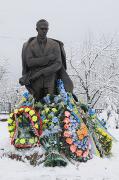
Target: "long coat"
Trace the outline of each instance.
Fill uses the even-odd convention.
[[[65,89],[70,92],[74,91],[73,90],[73,84],[66,71],[66,58],[63,46],[63,43],[57,40],[47,38],[47,42],[45,47],[44,52],[42,52],[37,39],[36,37],[32,37],[34,38],[30,38],[26,43],[24,43],[22,51],[22,74],[23,76],[28,73],[30,72],[30,76],[33,77],[34,75],[39,77],[37,78],[31,82],[30,86],[26,86],[26,87],[33,95],[35,97],[38,99],[38,98],[43,95],[41,93],[40,95],[41,89],[47,89],[47,92],[45,93],[51,93],[49,94],[55,93],[55,81],[57,78],[61,78],[64,82]],[[45,57],[49,55],[50,53],[54,53],[56,56],[56,58],[54,62],[53,63],[49,63],[51,62],[45,58]]]

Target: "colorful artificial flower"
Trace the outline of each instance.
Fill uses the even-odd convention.
[[[25,107],[25,112],[29,112],[30,110],[30,108],[28,106],[26,109]]]
[[[13,138],[14,134],[14,132],[10,132],[10,138]]]
[[[32,145],[33,144],[35,143],[35,139],[34,138],[30,138],[29,141]]]
[[[34,110],[30,110],[29,112],[30,116],[32,116],[36,113],[35,112]]]
[[[38,124],[35,124],[34,126],[37,130],[39,128]]]
[[[53,123],[57,123],[59,121],[57,117],[54,117],[52,120]]]
[[[10,118],[7,120],[8,124],[12,124],[13,123],[13,119]]]
[[[33,116],[32,117],[33,122],[36,122],[38,119],[39,118],[35,115]]]
[[[68,129],[70,125],[69,124],[65,124],[64,127],[64,129]]]
[[[81,157],[83,152],[82,150],[78,150],[77,148],[76,153],[77,157]]]
[[[25,144],[26,140],[23,138],[22,139],[21,138],[19,142],[21,143],[19,144]]]
[[[70,122],[69,118],[65,117],[67,118],[64,118],[63,122],[67,124]]]
[[[83,134],[81,134],[78,136],[79,140],[83,140],[84,137]]]
[[[52,108],[52,110],[55,114],[57,111],[57,109],[56,108]]]
[[[69,118],[71,114],[69,111],[65,111],[65,117],[68,117]]]
[[[68,144],[70,144],[70,146],[73,142],[74,141],[70,138],[66,138],[67,145]]]
[[[75,153],[77,148],[76,145],[72,144],[70,147],[71,152],[74,153]]]
[[[18,109],[15,109],[14,112],[16,115],[18,113]]]
[[[88,150],[84,152],[82,156],[85,158],[88,156],[89,152]]]
[[[24,109],[25,108],[21,108],[17,111],[23,111]]]
[[[11,118],[13,117],[14,113],[12,113],[8,116]]]
[[[70,137],[71,136],[71,132],[69,131],[64,131],[63,135],[65,136],[63,137]]]
[[[23,106],[18,109],[15,110],[13,114],[12,112],[10,115],[11,116],[8,120],[8,128],[10,135],[11,140],[11,144],[12,144],[16,147],[22,147],[20,146],[21,144],[23,148],[27,146],[27,144],[30,148],[33,144],[36,144],[39,142],[34,141],[34,143],[33,143],[33,139],[31,137],[29,142],[29,138],[26,138],[24,132],[24,130],[26,134],[26,130],[28,133],[28,130],[27,129],[30,124],[31,123],[33,133],[30,135],[36,137],[38,136],[39,137],[42,132],[40,131],[41,125],[42,127],[41,120],[40,121],[39,117],[38,113],[34,112],[36,111],[30,107],[24,106]],[[21,137],[21,134],[24,135],[25,138],[19,138],[20,135]],[[25,130],[24,127],[22,130],[22,121],[25,126]],[[18,132],[18,130],[17,127],[18,126],[20,127]],[[39,122],[38,120],[39,118]],[[17,123],[17,126],[16,125]],[[27,125],[27,128],[26,127]]]

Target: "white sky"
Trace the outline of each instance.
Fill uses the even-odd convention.
[[[27,39],[31,36],[36,36],[35,25],[39,19],[44,18],[48,20],[50,25],[50,29],[48,35],[49,36],[64,41],[62,42],[79,41],[85,38],[88,32],[90,32],[97,36],[104,34],[113,34],[119,32],[119,0],[0,0],[0,58],[6,58],[10,59],[10,64],[12,61],[12,66],[14,67],[15,71],[20,72],[20,67],[19,66],[21,62],[20,56],[21,54],[21,48],[23,43],[25,39]]]

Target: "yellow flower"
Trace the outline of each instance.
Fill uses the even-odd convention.
[[[25,97],[22,97],[22,100],[23,102],[27,100],[26,99]]]
[[[10,132],[10,137],[11,139],[14,135],[14,132]]]
[[[43,115],[45,115],[45,110],[44,110],[40,113]]]
[[[20,138],[19,140],[19,138],[15,140],[15,144],[19,143]]]
[[[12,124],[13,123],[13,119],[10,118],[7,120],[8,124]]]
[[[35,136],[35,142],[39,141],[38,140],[37,136],[36,138]]]
[[[112,141],[112,137],[108,135],[107,138],[109,141]]]
[[[19,111],[23,111],[24,109],[25,108],[20,108]]]
[[[35,142],[34,138],[30,138],[29,141],[31,144],[34,144]]]
[[[30,110],[29,113],[32,117],[35,113],[35,111],[34,110]]]
[[[15,127],[13,126],[8,126],[8,130],[11,131],[13,131]]]
[[[46,108],[45,111],[47,114],[49,112],[49,108]]]
[[[30,110],[31,109],[27,107],[26,109],[25,107],[25,112],[29,112]]]
[[[33,122],[36,122],[38,120],[37,116],[33,116],[32,118]]]
[[[14,112],[15,113],[17,114],[18,113],[18,109],[15,109]]]
[[[102,129],[100,128],[97,129],[99,133],[102,133]]]
[[[78,111],[75,107],[74,112],[76,115],[78,112]]]
[[[11,118],[13,117],[14,113],[12,113],[8,116]]]
[[[49,120],[48,119],[44,119],[43,122],[44,124],[48,123]]]
[[[52,110],[55,114],[57,111],[57,109],[56,108],[52,108]]]
[[[20,144],[25,144],[26,140],[23,138],[21,139],[20,140]]]
[[[38,129],[39,128],[37,123],[36,125],[35,123],[35,128]]]
[[[103,136],[107,136],[107,133],[103,132],[102,133]]]

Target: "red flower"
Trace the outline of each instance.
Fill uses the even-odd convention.
[[[68,129],[69,127],[68,123],[67,125],[66,123],[64,126],[65,129]]]
[[[62,121],[67,124],[70,122],[69,118],[66,118]]]

